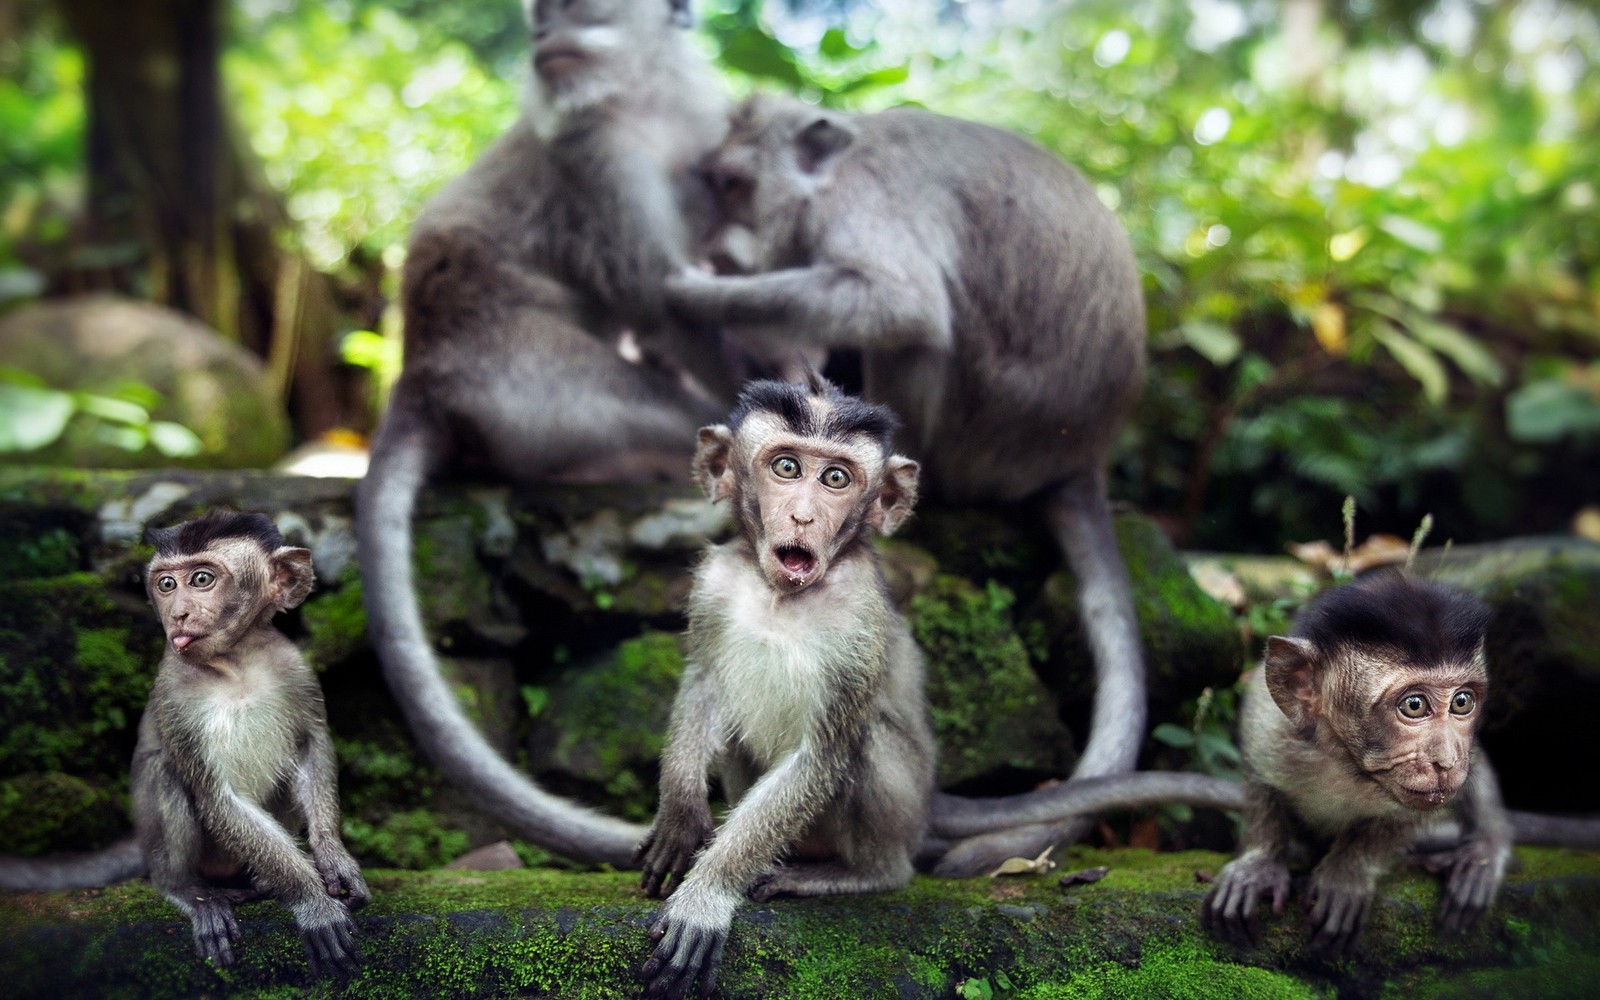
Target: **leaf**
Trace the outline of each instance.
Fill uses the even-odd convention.
[[[1504,382],[1504,370],[1492,354],[1478,341],[1455,326],[1417,315],[1410,317],[1409,330],[1418,341],[1449,358],[1472,380],[1481,384],[1497,386]]]
[[[1372,323],[1371,334],[1421,386],[1424,396],[1430,404],[1437,405],[1444,401],[1448,387],[1448,376],[1442,364],[1433,352],[1389,323],[1380,321]]]
[[[1015,857],[1007,859],[989,874],[991,878],[1003,875],[1021,875],[1026,874],[1043,875],[1057,866],[1050,856],[1057,846],[1053,844],[1048,846],[1034,859]]]
[[[1526,384],[1508,395],[1506,408],[1508,433],[1517,441],[1534,443],[1553,442],[1568,436],[1582,436],[1600,432],[1600,401],[1583,388],[1554,379],[1545,379]]]
[[[1077,871],[1063,876],[1059,879],[1059,884],[1064,888],[1078,885],[1091,884],[1099,881],[1107,875],[1111,869],[1106,865]]]
[[[1239,354],[1243,346],[1240,338],[1228,327],[1210,320],[1194,319],[1183,322],[1180,328],[1184,342],[1217,367],[1229,365]]]
[[[111,422],[140,427],[150,423],[149,411],[136,403],[85,392],[78,392],[73,394],[79,409],[83,412]]]
[[[203,448],[202,441],[192,430],[178,423],[167,421],[152,421],[148,428],[150,444],[164,456],[177,458],[199,455]]]
[[[1331,355],[1342,356],[1346,353],[1348,346],[1345,311],[1335,303],[1323,301],[1313,309],[1311,319],[1314,336],[1320,345]]]
[[[875,70],[858,76],[831,88],[834,95],[839,96],[855,93],[879,87],[893,86],[905,82],[909,77],[909,66],[901,65]]]
[[[1389,215],[1380,220],[1379,227],[1399,241],[1413,248],[1429,254],[1437,254],[1443,245],[1443,238],[1439,231],[1423,223],[1411,218],[1397,215]]]
[[[60,391],[5,383],[0,383],[0,452],[26,452],[45,447],[59,439],[77,408],[71,394]]]
[[[994,993],[992,986],[984,979],[970,978],[961,982],[957,988],[958,995],[964,1000],[992,1000]]]
[[[799,89],[807,83],[792,51],[773,36],[756,26],[741,26],[722,35],[720,58],[722,65],[735,71],[781,84],[791,89]]]
[[[1193,747],[1196,742],[1195,734],[1190,730],[1169,722],[1165,722],[1155,727],[1151,734],[1153,738],[1169,746],[1180,749],[1187,749]]]

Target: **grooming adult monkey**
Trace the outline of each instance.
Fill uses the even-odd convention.
[[[924,695],[921,654],[886,591],[870,535],[891,533],[910,513],[917,491],[917,464],[889,451],[894,418],[887,409],[846,396],[813,374],[810,385],[761,382],[749,384],[726,424],[701,429],[694,474],[712,500],[730,500],[738,528],[736,539],[710,548],[697,569],[689,604],[686,668],[674,706],[662,768],[660,810],[639,851],[646,893],[658,897],[680,879],[651,932],[657,946],[643,970],[649,995],[684,996],[698,978],[709,993],[733,913],[748,891],[757,899],[877,891],[908,882],[934,784],[934,743]],[[709,776],[718,776],[733,809],[715,836],[707,796]]]
[[[137,848],[123,843],[94,856],[10,862],[0,870],[0,885],[12,888],[58,888],[99,884],[148,869],[154,886],[191,919],[197,953],[222,965],[232,964],[240,933],[233,906],[263,896],[279,899],[292,911],[314,971],[349,972],[358,963],[351,912],[371,897],[358,865],[340,842],[336,765],[318,681],[295,647],[270,624],[275,613],[300,605],[314,585],[309,551],[288,546],[265,515],[213,512],[200,519],[146,533],[157,551],[147,570],[146,584],[169,641],[141,722],[130,776]],[[303,824],[310,856],[295,840]]]
[[[905,424],[901,440],[920,461],[928,489],[950,500],[1043,500],[1050,526],[1079,579],[1079,606],[1096,666],[1097,685],[1090,732],[1075,777],[1125,771],[1134,767],[1145,727],[1144,666],[1128,580],[1115,543],[1107,502],[1105,465],[1114,437],[1140,391],[1144,365],[1144,313],[1138,272],[1123,230],[1079,174],[1035,144],[1004,131],[907,108],[853,117],[790,100],[762,97],[744,104],[705,171],[718,195],[722,221],[711,240],[711,254],[749,273],[717,277],[686,269],[667,283],[668,304],[694,322],[810,345],[853,347],[863,351],[866,397],[891,406]],[[1076,834],[1074,826],[1006,832],[1004,838],[959,849],[940,864],[944,874],[972,874],[996,849],[1019,855]]]
[[[624,325],[640,333],[646,344],[682,345],[693,334],[673,329],[662,314],[661,280],[686,259],[691,240],[680,194],[700,189],[689,170],[727,127],[721,93],[686,36],[687,0],[540,0],[531,10],[535,82],[529,113],[426,206],[412,231],[402,289],[406,340],[404,368],[373,450],[371,471],[358,492],[358,529],[370,630],[391,689],[426,753],[489,814],[520,835],[575,859],[625,863],[643,830],[549,795],[498,756],[472,724],[444,683],[418,608],[411,566],[411,521],[418,491],[429,476],[449,466],[477,467],[514,481],[680,476],[697,429],[719,408],[685,389],[676,373],[623,360],[612,341]],[[702,382],[732,384],[716,370],[717,349],[701,345],[667,360],[696,368]]]

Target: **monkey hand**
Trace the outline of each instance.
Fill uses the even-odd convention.
[[[1448,870],[1438,918],[1440,928],[1449,934],[1464,931],[1472,926],[1492,904],[1504,877],[1512,853],[1505,845],[1487,837],[1472,837],[1440,859]]]
[[[1260,938],[1258,903],[1262,895],[1270,896],[1273,914],[1283,914],[1290,887],[1290,873],[1282,858],[1257,850],[1248,850],[1223,867],[1202,903],[1201,920],[1204,927],[1217,936],[1236,944],[1256,944]]]
[[[680,884],[693,863],[696,854],[714,838],[714,824],[707,804],[699,803],[698,808],[687,813],[664,811],[658,814],[650,831],[634,852],[634,859],[642,868],[641,887],[650,898],[660,898],[671,893]]]
[[[320,901],[315,900],[293,907],[302,942],[308,954],[312,975],[317,978],[332,975],[342,978],[350,975],[360,966],[360,955],[355,943],[356,925],[342,902],[325,898]]]
[[[197,899],[191,904],[191,917],[196,948],[201,958],[210,960],[221,966],[230,966],[236,961],[232,946],[240,940],[240,929],[235,916],[233,905],[224,898],[213,898]]]
[[[1311,906],[1308,923],[1311,931],[1313,947],[1334,956],[1349,953],[1358,941],[1368,916],[1375,891],[1374,875],[1357,872],[1348,866],[1330,863],[1331,855],[1313,871],[1308,892],[1308,899]]]
[[[314,864],[326,887],[328,895],[337,899],[351,912],[358,910],[370,902],[371,894],[357,862],[341,845],[335,842],[312,851]]]
[[[669,1000],[683,1000],[699,980],[699,996],[709,996],[715,988],[718,969],[731,924],[732,915],[739,902],[738,895],[712,890],[697,892],[691,889],[679,893],[665,903],[649,933],[654,946],[651,956],[640,969],[647,997],[663,997]]]

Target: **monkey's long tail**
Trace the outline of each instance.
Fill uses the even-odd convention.
[[[1515,842],[1520,843],[1560,846],[1595,850],[1600,849],[1600,816],[1563,816],[1511,811],[1509,815]]]
[[[149,870],[137,838],[128,837],[98,851],[37,857],[0,856],[0,889],[21,890],[56,890],[98,887],[138,877]]]
[[[481,809],[519,835],[574,860],[627,866],[646,829],[602,814],[545,791],[501,757],[477,730],[444,680],[426,633],[415,594],[411,560],[413,512],[420,489],[445,449],[423,414],[391,410],[377,439],[370,469],[357,494],[358,543],[370,633],[390,688],[425,753],[438,765],[447,781],[463,787]]]
[[[1146,771],[1075,779],[1040,790],[1005,797],[972,798],[936,793],[932,803],[929,829],[930,837],[957,840],[1021,825],[1042,825],[1107,811],[1146,808],[1169,803],[1237,810],[1243,807],[1242,787],[1234,782],[1190,772]]]
[[[1077,578],[1079,612],[1094,660],[1096,681],[1089,734],[1072,781],[1133,771],[1144,736],[1147,713],[1142,645],[1128,576],[1115,540],[1103,469],[1069,480],[1047,503],[1046,513],[1053,532]],[[1090,826],[1085,818],[1071,818],[992,831],[953,846],[938,862],[934,874],[960,878],[992,870],[1003,859],[1019,856],[1033,857],[1048,845],[1069,843],[1082,837]]]

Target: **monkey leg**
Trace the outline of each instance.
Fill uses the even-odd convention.
[[[152,882],[155,888],[190,918],[197,955],[225,967],[236,961],[234,946],[242,936],[234,912],[234,904],[259,895],[254,889],[220,889],[209,884],[199,873],[206,849],[204,833],[189,796],[158,758],[142,776],[135,775],[134,791],[140,822],[140,838],[150,862]]]

